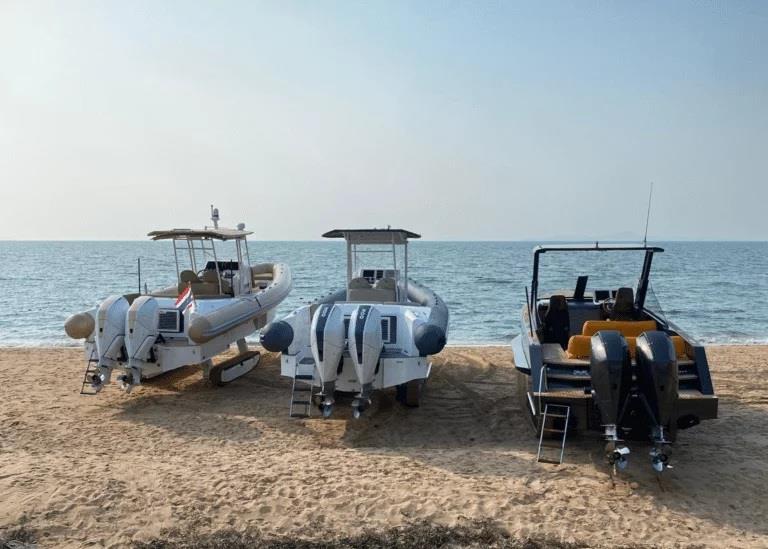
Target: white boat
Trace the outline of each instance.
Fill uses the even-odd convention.
[[[128,392],[141,381],[187,365],[200,365],[205,378],[220,386],[247,373],[259,362],[259,352],[249,350],[245,338],[263,327],[274,318],[274,309],[292,290],[291,270],[283,263],[250,263],[247,238],[251,233],[242,223],[235,229],[220,228],[218,210],[211,207],[213,226],[200,229],[176,229],[151,231],[148,235],[154,240],[171,240],[178,279],[172,285],[158,290],[141,292],[110,296],[93,309],[70,316],[65,323],[65,332],[74,339],[84,339],[85,355],[88,362],[81,391],[84,395],[97,393],[110,381],[113,371],[117,370],[119,386]],[[213,358],[229,349],[235,342],[239,351],[235,357],[214,366]],[[235,258],[223,260],[216,250],[224,242],[231,242]]]
[[[290,413],[292,417],[308,417],[316,404],[326,418],[332,414],[336,391],[354,393],[353,414],[356,419],[370,405],[372,391],[396,386],[399,400],[409,406],[419,406],[422,388],[431,371],[430,356],[438,353],[445,347],[449,314],[445,303],[431,290],[408,278],[408,240],[421,236],[405,230],[385,229],[355,230],[340,229],[324,233],[325,238],[345,238],[347,250],[347,267],[345,287],[296,310],[281,320],[272,323],[261,332],[261,343],[268,351],[281,352],[281,374],[294,379]],[[367,258],[391,257],[392,263],[386,267],[375,261],[362,262]]]

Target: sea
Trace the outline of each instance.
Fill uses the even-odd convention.
[[[163,287],[175,282],[176,273],[172,245],[166,241],[0,241],[0,346],[48,347],[80,345],[64,335],[63,322],[71,314],[92,308],[109,295]],[[768,344],[768,242],[653,242],[666,250],[654,256],[649,302],[698,341],[707,344]],[[413,241],[409,247],[409,272],[412,278],[438,292],[450,309],[449,345],[507,345],[519,331],[521,312],[531,280],[534,242],[461,242]],[[343,286],[347,267],[344,243],[336,241],[315,242],[250,241],[251,262],[281,261],[291,266],[294,284],[293,291],[277,310],[280,317],[304,303]],[[547,253],[541,256],[540,293],[574,287],[577,275],[589,275],[588,288],[612,288],[635,285],[642,269],[643,253],[634,252]],[[379,258],[370,267],[391,267]],[[229,259],[230,250],[222,250],[218,259]],[[141,287],[137,271],[138,259],[141,263]]]

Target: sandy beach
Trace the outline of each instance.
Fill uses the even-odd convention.
[[[372,409],[359,421],[352,420],[348,408],[340,407],[334,419],[288,419],[289,380],[279,376],[278,356],[266,353],[256,370],[222,389],[208,386],[193,367],[151,381],[126,396],[114,384],[95,397],[79,396],[83,361],[80,349],[0,349],[0,530],[23,526],[33,532],[40,546],[63,547],[121,547],[156,538],[167,528],[257,530],[269,535],[316,539],[422,521],[451,525],[474,519],[492,519],[514,536],[538,536],[597,547],[626,543],[666,547],[768,546],[768,364],[766,347],[709,347],[708,351],[716,390],[720,397],[720,418],[679,434],[673,465],[660,484],[653,475],[645,447],[634,444],[631,466],[613,485],[602,459],[602,444],[589,434],[569,441],[563,466],[534,464],[536,443],[515,398],[516,375],[508,347],[451,347],[436,357],[421,409],[406,409],[394,400],[394,392],[377,393]]]

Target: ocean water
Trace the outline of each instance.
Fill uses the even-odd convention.
[[[43,346],[78,345],[64,334],[63,323],[69,314],[90,308],[109,295],[137,290],[136,259],[142,260],[142,279],[151,289],[168,285],[176,278],[171,244],[167,242],[4,242],[0,243],[0,346]],[[655,256],[651,280],[654,300],[669,318],[701,342],[711,344],[744,343],[768,343],[768,242],[669,242],[657,243],[667,251]],[[450,310],[449,344],[507,344],[518,331],[521,307],[525,301],[525,286],[530,285],[533,242],[440,242],[414,241],[410,248],[409,265],[411,277],[434,289],[447,303]],[[251,262],[281,260],[291,265],[295,289],[278,310],[280,316],[305,302],[343,285],[345,274],[345,248],[342,242],[250,242]],[[610,253],[566,254],[548,253],[543,256],[540,290],[573,287],[577,274],[590,274],[589,288],[635,285],[643,261],[641,253]],[[227,253],[220,253],[219,259],[228,259]]]

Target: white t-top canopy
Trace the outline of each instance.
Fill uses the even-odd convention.
[[[181,228],[153,231],[147,234],[153,240],[176,239],[180,238],[193,239],[212,239],[226,241],[226,240],[243,239],[247,236],[254,233],[249,231],[233,229],[219,228],[191,229]]]
[[[402,229],[334,229],[321,235],[326,238],[343,238],[350,243],[357,244],[405,244],[409,238],[421,238],[421,235]]]

